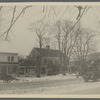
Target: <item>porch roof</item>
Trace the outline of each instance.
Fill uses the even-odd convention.
[[[32,59],[25,59],[21,64],[20,62],[20,66],[35,66],[36,65],[36,61],[35,63]]]

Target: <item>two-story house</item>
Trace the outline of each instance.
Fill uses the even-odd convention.
[[[16,53],[10,53],[4,52],[0,52],[0,73],[3,74],[16,75],[17,75],[17,67],[19,66],[18,61],[18,54]]]
[[[61,58],[63,54],[58,50],[53,50],[49,48],[51,47],[47,46],[45,47],[47,48],[40,48],[42,49],[38,48],[33,48],[29,55],[27,59],[29,59],[23,62],[22,62],[21,66],[22,64],[22,68],[24,64],[26,61],[32,61],[29,63],[32,64],[25,67],[25,65],[23,70],[24,74],[28,74],[26,73],[32,74],[32,69],[33,67],[33,73],[35,73],[36,74],[38,65],[39,61],[38,63],[38,58],[41,54],[41,74],[43,75],[47,75],[56,74],[60,72],[61,60],[63,58]],[[35,67],[37,69],[34,70]]]

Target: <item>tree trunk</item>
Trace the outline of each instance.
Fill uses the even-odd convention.
[[[42,45],[40,41],[40,53],[38,58],[37,71],[37,77],[40,78],[41,76],[41,51]]]
[[[63,57],[61,53],[60,58],[60,75],[62,72],[62,57]]]
[[[62,73],[62,54],[59,54],[60,62],[60,73]],[[58,43],[59,51],[61,51],[60,39]]]
[[[67,68],[66,61],[66,48],[64,46],[64,52],[63,61],[63,65],[62,74],[65,75],[66,75],[66,66]]]
[[[42,55],[39,55],[38,59],[37,70],[37,77],[40,78],[41,76],[41,57],[40,56]]]

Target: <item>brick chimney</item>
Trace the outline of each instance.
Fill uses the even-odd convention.
[[[50,49],[50,46],[48,45],[47,44],[46,49]]]

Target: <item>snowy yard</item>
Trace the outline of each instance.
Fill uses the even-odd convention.
[[[74,74],[68,74],[65,76],[64,76],[62,74],[51,76],[42,76],[41,78],[33,77],[21,77],[17,79],[20,79],[19,83],[20,82],[35,82],[33,81],[37,82],[44,81],[56,80],[60,80],[71,79],[75,79],[76,77],[76,75]]]
[[[79,78],[75,78],[77,77],[73,74],[74,75],[69,75],[69,74],[65,76],[61,75],[51,76],[47,76],[39,78],[33,77],[26,77],[22,78],[21,76],[20,81],[9,83],[0,83],[0,94],[57,94],[55,95],[60,94],[58,95],[63,94],[65,95],[70,94],[78,94],[76,95],[81,94],[100,94],[100,81],[96,82],[91,82],[85,83],[83,79],[81,77]]]

